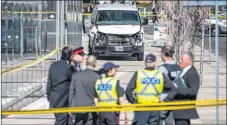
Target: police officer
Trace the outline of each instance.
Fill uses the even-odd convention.
[[[103,70],[105,71],[106,77],[102,78],[97,80],[95,87],[96,92],[95,105],[98,106],[116,106],[119,102],[121,105],[125,104],[123,96],[124,96],[124,91],[123,87],[120,86],[120,81],[114,77],[116,74],[117,68],[119,68],[119,65],[116,65],[111,62],[108,62],[103,65]],[[119,123],[119,117],[117,113],[115,112],[100,112],[98,118],[98,124],[101,125],[118,125]],[[125,125],[127,122],[127,114],[125,111]]]
[[[78,72],[82,70],[81,67],[81,65],[79,64],[83,63],[84,59],[84,55],[86,55],[84,52],[84,48],[83,47],[79,47],[75,49],[74,48],[71,59],[71,64],[73,67],[74,72]]]
[[[157,57],[152,54],[150,54],[146,56],[145,61],[146,68],[144,69],[139,70],[134,74],[129,83],[126,90],[126,96],[128,100],[130,103],[147,104],[159,103],[160,101],[160,95],[162,92],[164,87],[168,88],[172,88],[174,87],[170,80],[164,76],[162,72],[160,72],[154,68],[156,64],[156,58]],[[139,112],[135,112],[133,121],[133,125],[159,124],[160,120],[160,112],[158,111],[143,111]],[[135,98],[133,92],[133,90],[135,93]]]
[[[164,62],[164,64],[159,67],[159,71],[163,72],[171,81],[175,80],[175,79],[182,71],[182,70],[179,65],[175,62],[173,58],[174,52],[173,48],[171,46],[165,45],[167,46],[162,47],[161,52],[161,57]],[[162,124],[164,123],[168,125],[173,125],[174,123],[174,121],[173,116],[171,111],[162,111],[161,114]],[[165,90],[164,88],[163,94],[161,94],[165,96],[168,92],[170,90]]]
[[[84,53],[84,49],[83,47],[79,47],[75,49],[72,51],[70,62],[71,66],[71,67],[74,73],[80,72],[82,70],[81,66],[81,62],[82,64],[84,60],[84,55],[87,55]],[[69,118],[69,124],[74,124],[74,116],[70,113],[68,114],[72,117]]]

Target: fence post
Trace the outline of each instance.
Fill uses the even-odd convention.
[[[64,25],[64,1],[61,1],[61,6],[60,10],[61,8],[60,13],[60,33],[61,31],[60,38],[60,47],[63,47],[64,43],[64,28],[65,30]]]
[[[200,66],[200,76],[201,74],[200,81],[200,85],[202,85],[203,79],[203,62],[204,48],[204,22],[203,20],[202,27],[202,41],[201,45],[202,43],[201,48],[201,53]]]
[[[42,23],[41,25],[42,21],[42,11],[41,13],[42,9],[42,2],[40,3],[39,1],[38,6],[38,29],[37,27],[38,31],[38,34],[37,32],[38,38],[38,48],[40,49],[38,49],[40,52],[39,56],[40,55],[41,57],[42,53],[42,48],[41,43],[42,45],[41,41],[42,29],[42,25],[41,27]]]
[[[24,40],[23,36],[24,36],[23,33],[24,33],[23,30],[23,12],[22,14],[21,12],[20,25],[20,49],[21,47],[20,52],[20,58],[22,62],[23,58],[23,49],[24,47],[23,42],[24,44],[23,38]],[[21,11],[22,13],[23,9],[21,9]],[[21,5],[22,5],[22,4],[21,3]],[[27,41],[26,40],[26,42],[27,42]]]
[[[59,45],[59,2],[61,1],[56,1],[56,48],[57,48],[61,47]],[[56,56],[56,60],[60,59],[59,58],[59,51],[58,49]]]
[[[68,13],[67,12],[68,12],[68,1],[65,2],[65,13],[64,16],[65,16],[65,22],[64,25],[65,25],[65,45],[68,45],[68,42],[67,42],[67,36],[68,36],[67,27],[68,27],[67,24],[68,23]],[[65,25],[66,24],[66,25]]]

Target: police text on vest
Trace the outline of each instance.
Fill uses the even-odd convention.
[[[112,84],[99,84],[98,86],[98,90],[101,91],[105,91],[112,90]]]
[[[144,77],[146,78],[141,78],[141,83],[144,84],[160,84],[160,79],[153,77]]]

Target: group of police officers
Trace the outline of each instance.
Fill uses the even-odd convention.
[[[115,76],[119,66],[111,62],[106,62],[100,70],[95,71],[97,60],[95,56],[89,55],[86,61],[86,69],[81,71],[81,63],[83,63],[85,52],[84,54],[83,47],[78,48],[74,50],[69,47],[63,47],[61,60],[54,62],[50,67],[47,86],[47,98],[50,103],[50,108],[67,107],[94,106],[107,106],[124,105],[127,103],[124,98],[124,94],[130,104],[149,104],[172,101],[195,100],[199,89],[199,76],[193,64],[194,60],[192,53],[187,52],[182,54],[180,65],[175,62],[173,58],[174,52],[171,46],[164,46],[161,50],[161,57],[164,62],[157,70],[156,67],[156,56],[152,54],[147,55],[145,59],[145,68],[137,71],[135,73],[131,79],[125,92],[119,81]],[[134,112],[134,117],[132,123],[134,125],[158,124],[175,125],[190,125],[190,119],[199,118],[196,109],[187,109],[189,110],[169,111],[138,111]],[[119,112],[102,112],[96,113],[92,112],[76,113],[71,112],[69,113],[55,114],[56,121],[55,122],[56,125],[66,125],[70,124],[81,125],[119,125]],[[128,116],[127,112],[124,112],[125,116],[125,124],[128,124]]]

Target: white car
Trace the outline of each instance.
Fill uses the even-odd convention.
[[[209,34],[209,25],[211,25],[211,36],[215,36],[215,27],[216,21],[215,17],[211,17],[211,19],[206,19],[205,22],[205,33]],[[223,20],[219,19],[218,22],[218,34],[227,33],[226,28],[226,20]]]
[[[133,6],[129,5],[121,4],[100,4],[95,7],[92,14],[89,35],[88,33],[89,39],[89,44],[88,46],[89,50],[89,54],[93,54],[94,55],[98,58],[99,56],[103,55],[128,56],[132,56],[137,57],[138,61],[143,61],[144,59],[144,45],[143,41],[144,37],[144,31],[142,25],[141,19],[137,8]]]

